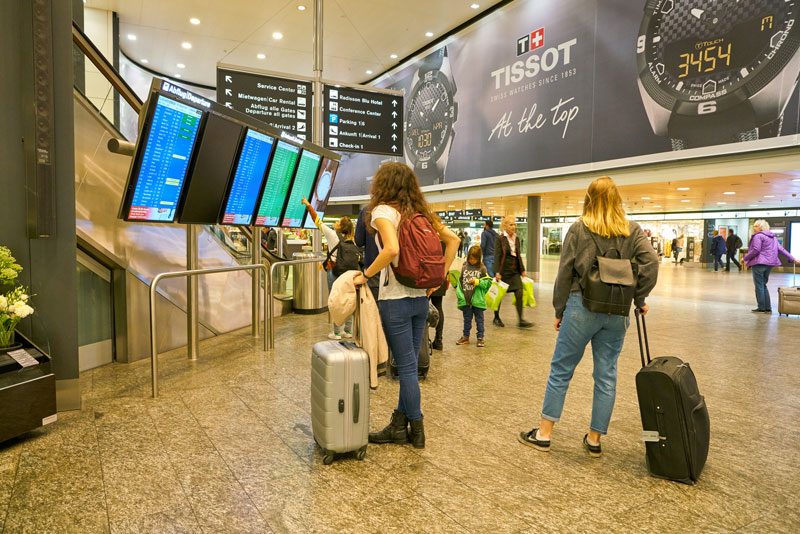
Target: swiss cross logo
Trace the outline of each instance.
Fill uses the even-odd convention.
[[[545,45],[545,28],[541,27],[525,35],[517,40],[517,56],[519,56],[535,50]]]

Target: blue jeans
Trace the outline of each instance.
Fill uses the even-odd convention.
[[[469,337],[471,329],[473,316],[475,319],[477,334],[477,339],[484,339],[484,309],[471,306],[464,306],[462,309],[464,319],[463,336],[465,337]]]
[[[772,266],[764,265],[753,265],[751,268],[754,282],[757,305],[757,309],[762,310],[771,310],[771,302],[769,292],[767,285]]]
[[[424,297],[380,300],[378,304],[384,331],[398,371],[400,386],[399,398],[397,410],[405,414],[409,420],[418,420],[422,418],[420,392],[418,376],[418,358],[428,314],[428,298]]]
[[[495,273],[493,266],[494,264],[494,256],[490,256],[492,257],[483,257],[483,262],[485,267],[486,267],[488,274],[490,277],[494,277]]]
[[[717,271],[719,267],[724,267],[723,256],[726,253],[720,253],[718,254],[714,254],[714,270]]]
[[[594,393],[590,429],[603,434],[607,433],[616,395],[617,362],[630,321],[628,317],[590,312],[583,306],[581,292],[572,292],[569,298],[558,335],[549,375],[541,414],[542,418],[555,422],[560,420],[568,387],[575,370],[582,358],[587,344],[591,342],[594,367],[593,373],[594,383]]]

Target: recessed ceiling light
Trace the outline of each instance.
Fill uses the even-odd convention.
[[[390,57],[392,59],[397,59],[398,57],[398,55],[396,54],[390,54],[389,58]]]
[[[258,53],[257,55],[257,59],[262,60],[266,58],[266,54],[262,53]]]
[[[654,205],[651,207],[656,208],[660,208],[663,206],[659,205]]]
[[[470,6],[470,8],[475,9],[479,9],[480,7],[480,5],[476,3],[472,3]]]
[[[144,58],[139,61],[144,64],[148,64],[149,62],[149,60]]]
[[[304,11],[306,10],[306,6],[301,4],[297,6],[298,11]]]
[[[131,41],[135,41],[137,40],[137,36],[134,34],[127,34],[127,39]]]
[[[425,33],[425,36],[428,37],[433,37],[434,33],[429,31]]]
[[[272,38],[275,40],[280,40],[283,38],[283,34],[280,32],[275,32],[272,34]]]
[[[486,204],[488,205],[492,205],[495,203],[491,201],[487,201]]]
[[[570,205],[566,206],[566,209],[572,209],[575,207],[573,206]]]
[[[756,204],[751,204],[748,206],[753,207],[758,207],[758,205]]]
[[[189,41],[185,41],[181,43],[181,46],[182,48],[187,50],[192,49],[192,43],[188,42]]]
[[[446,207],[450,207],[453,208],[457,206],[453,205],[449,205]]]
[[[189,19],[189,22],[193,25],[199,25],[201,22],[199,18],[193,17]]]
[[[372,75],[373,73],[373,71],[371,70],[367,70],[365,71],[367,75]]]
[[[186,66],[186,65],[182,63],[179,63],[175,66],[180,69],[184,69]]]
[[[764,198],[773,198],[776,196],[774,195],[764,195]]]
[[[731,191],[727,191],[722,194],[724,195],[734,195],[737,193],[732,191]]]
[[[688,187],[678,187],[677,190],[682,191],[687,191],[691,189]]]
[[[800,182],[800,178],[796,178],[798,179],[793,179],[792,182]]]
[[[728,203],[724,202],[717,202],[717,205],[725,205]]]
[[[181,78],[181,74],[178,73],[176,74],[175,75],[176,78]]]
[[[577,203],[581,204],[583,204],[586,202],[582,200]]]
[[[684,199],[680,201],[683,203],[688,203],[692,201],[688,199]]]
[[[644,196],[640,198],[643,200],[649,200],[652,198],[648,196]]]

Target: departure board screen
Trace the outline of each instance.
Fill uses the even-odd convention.
[[[254,225],[271,227],[277,226],[281,217],[300,151],[299,147],[283,141],[278,141],[268,173],[267,180],[260,200]]]
[[[254,214],[256,202],[263,183],[269,159],[275,144],[274,138],[252,129],[248,129],[240,152],[237,160],[233,179],[227,197],[221,223],[233,225],[250,225]]]
[[[338,168],[340,162],[327,158],[323,158],[315,188],[314,193],[310,202],[320,218],[324,215]],[[304,227],[311,229],[316,228],[315,224],[310,215],[306,215]]]
[[[162,95],[158,95],[150,126],[146,133],[147,137],[137,174],[134,178],[135,185],[126,220],[173,222],[194,149],[203,112],[193,107],[176,101]]]
[[[309,198],[316,180],[322,156],[307,150],[303,150],[291,188],[285,212],[280,225],[281,227],[297,228],[301,227],[306,212],[306,208],[302,203],[302,198]]]

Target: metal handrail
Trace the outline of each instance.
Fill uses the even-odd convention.
[[[119,93],[124,98],[137,114],[141,112],[143,103],[133,89],[127,84],[114,67],[97,48],[73,20],[72,31],[73,41],[90,61],[97,67],[100,72],[106,79]]]
[[[267,281],[267,300],[270,304],[266,313],[265,324],[265,336],[266,350],[274,349],[274,310],[271,304],[273,299],[273,278],[276,267],[298,265],[309,263],[323,263],[325,257],[310,258],[295,260],[290,260],[270,263],[269,274]]]
[[[161,273],[155,276],[150,286],[149,295],[150,325],[150,341],[152,385],[152,397],[156,398],[158,394],[158,357],[156,325],[156,293],[157,287],[161,280],[173,278],[249,270],[255,271],[260,270],[266,275],[272,276],[272,272],[263,264],[252,264],[250,265],[190,270]],[[272,337],[272,332],[267,330],[268,326],[267,319],[267,308],[269,308],[271,319],[272,306],[267,306],[267,302],[271,303],[271,299],[264,299],[263,306],[265,334],[263,344],[263,350],[267,350],[267,336]],[[253,313],[254,324],[258,322],[257,313]],[[254,330],[254,337],[257,336],[257,325]],[[271,321],[268,328],[273,328]]]

